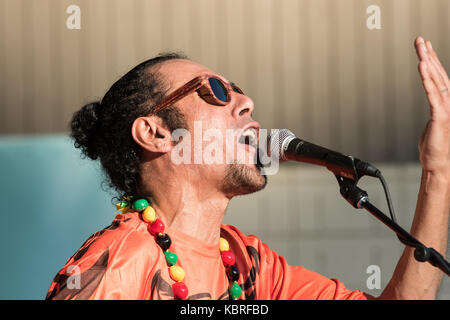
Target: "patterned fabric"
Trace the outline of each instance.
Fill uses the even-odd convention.
[[[128,299],[143,300],[147,299],[164,300],[174,299],[171,286],[174,282],[169,276],[167,264],[162,250],[147,230],[147,225],[135,211],[124,215],[118,215],[110,226],[93,234],[69,260],[53,280],[47,294],[46,299]],[[236,264],[241,273],[238,282],[244,291],[242,299],[313,299],[372,299],[373,297],[358,290],[354,291],[349,290],[338,280],[328,278],[299,266],[290,266],[283,257],[274,252],[256,236],[246,236],[232,225],[221,225],[221,236],[228,240],[231,251],[236,255]],[[171,251],[178,255],[178,264],[185,270],[186,276],[184,281],[190,291],[187,299],[229,299],[228,289],[229,283],[220,255],[218,244],[211,245],[191,236],[167,227],[165,231],[172,239]]]

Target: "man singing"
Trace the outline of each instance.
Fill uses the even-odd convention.
[[[237,86],[222,76],[177,54],[166,54],[141,63],[116,82],[99,102],[88,104],[74,114],[71,125],[75,146],[91,159],[99,159],[112,187],[122,196],[117,206],[118,214],[110,226],[92,235],[57,274],[48,291],[46,299],[434,299],[442,278],[442,272],[429,264],[415,261],[413,249],[405,248],[389,283],[380,296],[376,298],[360,291],[348,290],[338,279],[330,279],[299,266],[290,266],[283,257],[273,251],[257,237],[244,235],[234,226],[222,224],[228,203],[234,196],[252,193],[264,188],[266,180],[259,164],[234,162],[188,163],[173,161],[174,149],[194,136],[195,127],[201,123],[201,136],[210,129],[226,138],[228,130],[236,132],[231,143],[233,147],[214,150],[233,160],[238,153],[254,158],[260,125],[252,119],[253,103]],[[450,199],[450,81],[430,43],[419,37],[414,41],[419,61],[419,71],[429,103],[430,118],[419,142],[422,177],[411,234],[423,243],[445,255]],[[195,158],[197,150],[192,142],[176,152],[181,157]],[[175,129],[184,129],[186,134],[177,140],[174,136]],[[78,280],[72,280],[73,270],[78,270]],[[203,141],[204,149],[211,141]]]

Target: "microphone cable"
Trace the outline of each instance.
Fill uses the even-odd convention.
[[[398,222],[397,221],[391,197],[387,183],[384,178],[380,171],[378,171],[376,175],[380,181],[383,187],[390,215],[392,222],[393,220],[396,224]],[[402,236],[397,235],[398,239],[404,244],[410,246],[414,246],[414,244],[408,241],[401,237]]]

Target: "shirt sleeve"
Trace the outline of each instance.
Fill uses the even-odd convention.
[[[278,300],[364,300],[375,299],[371,295],[357,290],[353,291],[346,288],[338,279],[330,279],[324,276],[300,266],[290,266],[284,258],[273,251],[265,244],[260,241],[261,265],[261,275],[267,280],[266,287],[271,290],[271,299]]]
[[[145,300],[150,298],[150,276],[153,271],[153,267],[157,258],[156,251],[152,245],[141,245],[147,240],[145,235],[137,232],[130,232],[121,241],[113,242],[101,239],[96,241],[92,246],[88,244],[80,249],[77,254],[72,257],[54,279],[48,292],[46,299],[65,300],[125,300],[130,299]],[[77,255],[83,254],[82,258],[77,259]]]

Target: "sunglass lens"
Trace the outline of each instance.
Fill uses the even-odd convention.
[[[225,87],[220,80],[219,80],[215,78],[209,78],[209,83],[213,92],[217,98],[221,101],[226,102],[228,101],[228,93]]]

